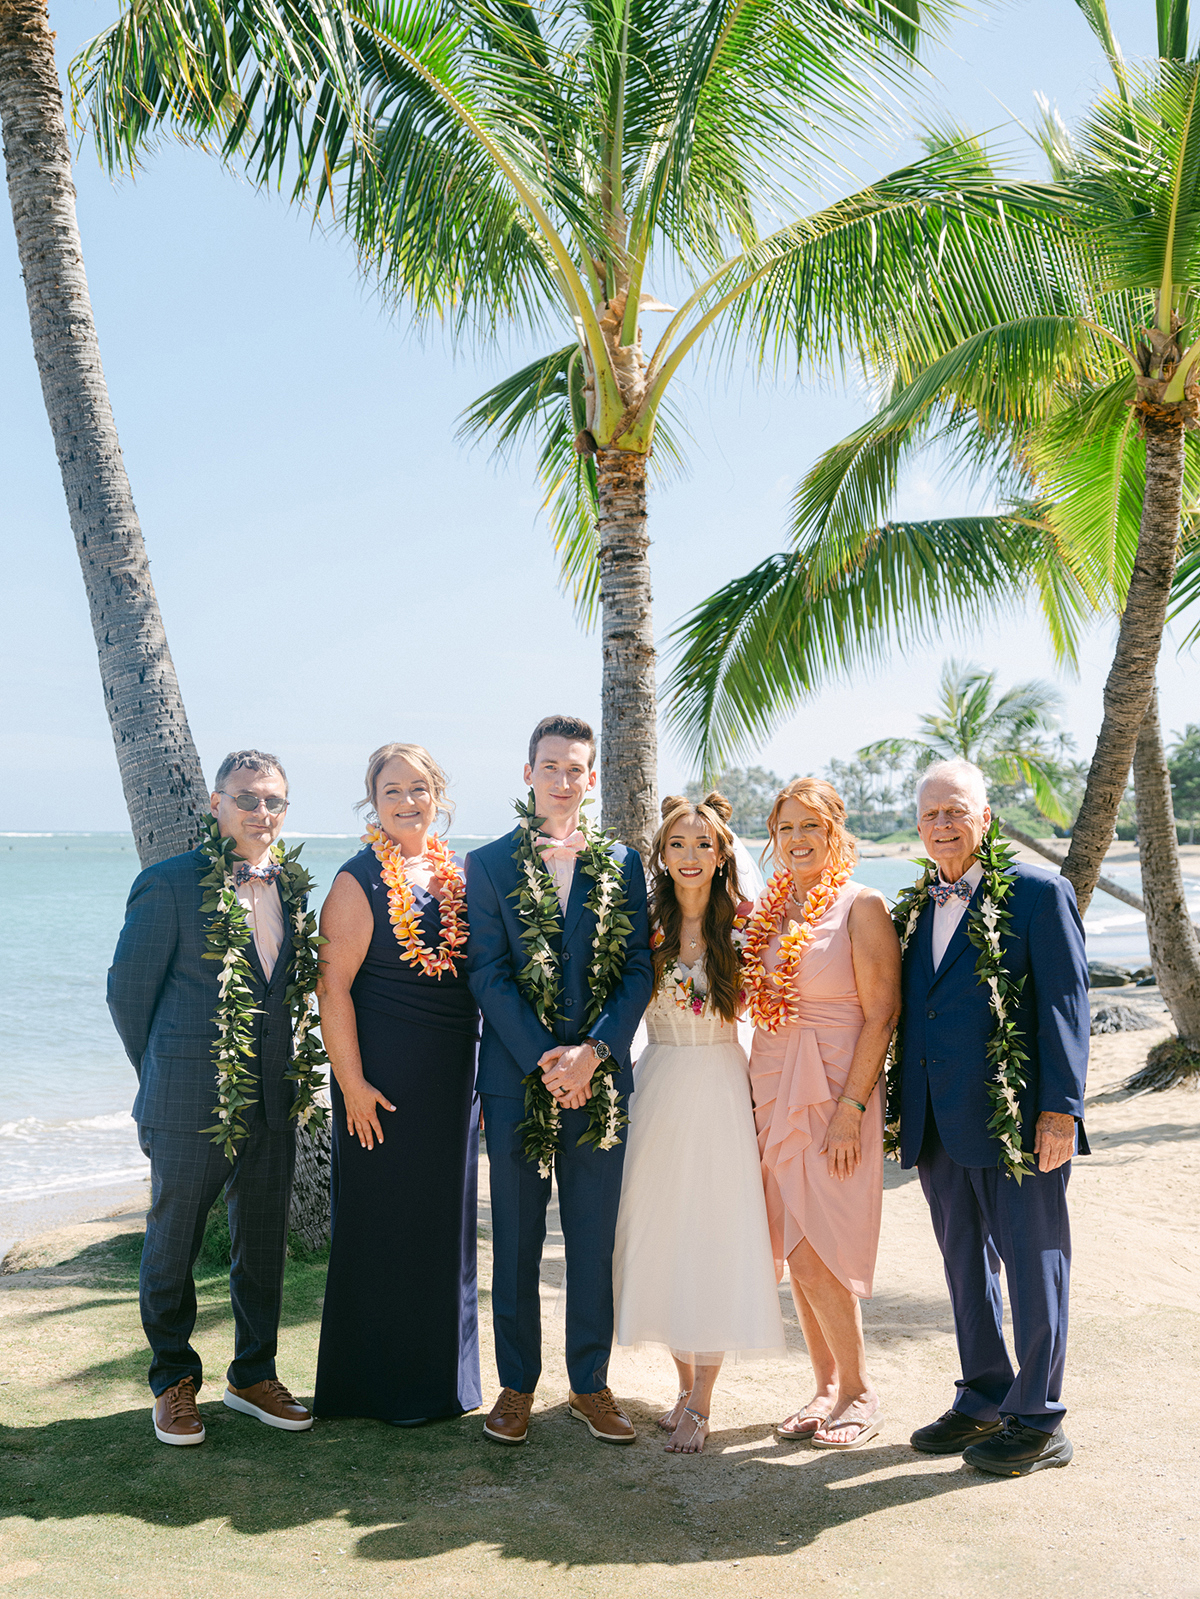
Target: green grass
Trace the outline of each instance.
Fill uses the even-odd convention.
[[[307,1599],[315,1595],[446,1596],[450,1599],[664,1599],[664,1592],[766,1599],[887,1592],[890,1599],[970,1599],[1003,1591],[1008,1599],[1091,1592],[1182,1593],[1190,1554],[1181,1541],[1160,1552],[1152,1589],[1127,1585],[1131,1545],[1110,1534],[1114,1514],[1128,1522],[1190,1514],[1192,1488],[1184,1468],[1164,1482],[1153,1438],[1113,1455],[1106,1397],[1135,1371],[1177,1360],[1195,1334],[1196,1317],[1168,1312],[1072,1331],[1078,1465],[1011,1490],[959,1463],[916,1456],[904,1445],[909,1428],[933,1414],[954,1369],[941,1292],[870,1309],[894,1334],[868,1333],[886,1375],[891,1421],[884,1438],[856,1454],[832,1455],[773,1438],[771,1422],[800,1396],[798,1366],[734,1367],[723,1381],[709,1451],[690,1461],[664,1455],[653,1418],[673,1389],[666,1360],[625,1356],[614,1380],[640,1432],[635,1446],[619,1450],[593,1442],[565,1410],[560,1316],[544,1318],[546,1373],[527,1446],[505,1450],[482,1440],[479,1414],[405,1431],[371,1421],[320,1421],[309,1434],[281,1433],[228,1410],[219,1402],[233,1339],[226,1270],[205,1265],[199,1274],[196,1342],[209,1377],[199,1397],[209,1437],[200,1448],[165,1448],[154,1439],[136,1294],[141,1235],[126,1232],[50,1266],[0,1278],[0,1591],[26,1599]],[[302,1397],[311,1395],[325,1277],[323,1263],[287,1262],[279,1374]],[[494,1393],[487,1294],[481,1300],[486,1395]],[[1049,1525],[1077,1528],[1077,1536],[1045,1545]],[[1115,1472],[1093,1480],[1111,1457]]]

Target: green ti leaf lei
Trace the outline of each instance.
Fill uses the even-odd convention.
[[[983,867],[983,895],[968,909],[967,937],[980,951],[975,968],[978,981],[988,988],[993,1024],[986,1051],[989,1068],[988,1095],[993,1110],[988,1125],[1001,1144],[1000,1166],[1019,1183],[1033,1167],[1033,1156],[1022,1149],[1022,1132],[1018,1097],[1026,1082],[1025,1069],[1028,1060],[1019,1030],[1008,1015],[1023,988],[1024,978],[1013,980],[1001,961],[1001,939],[1010,932],[1011,915],[1005,903],[1012,890],[1012,845],[1002,838],[998,818],[990,824],[975,857]],[[922,858],[916,863],[924,868],[922,879],[900,893],[891,913],[903,951],[907,949],[938,873],[937,864]],[[888,1057],[885,1152],[897,1159],[899,1151],[901,1030],[897,1027]]]
[[[545,824],[536,814],[532,789],[526,803],[515,802],[521,837],[513,856],[519,867],[520,885],[509,897],[515,901],[528,962],[517,975],[518,988],[548,1030],[565,1018],[561,1009],[561,955],[552,942],[562,932],[562,912],[553,878],[533,840]],[[581,816],[579,827],[587,842],[577,857],[576,868],[594,880],[583,909],[596,917],[588,975],[590,1001],[580,1033],[586,1036],[622,975],[632,923],[624,911],[626,899],[622,870],[612,853],[612,841]],[[526,1158],[538,1165],[539,1176],[550,1176],[559,1142],[561,1111],[537,1068],[525,1075],[525,1119],[518,1128]],[[619,1132],[628,1120],[613,1082],[613,1064],[600,1061],[591,1080],[587,1126],[577,1142],[606,1152],[620,1142]]]
[[[253,1018],[256,1013],[250,984],[254,977],[247,952],[254,936],[234,887],[235,840],[221,837],[215,819],[207,816],[200,848],[211,868],[202,878],[202,913],[211,918],[207,926],[204,959],[220,961],[218,1006],[214,1018],[219,1033],[212,1050],[217,1080],[216,1123],[206,1130],[232,1163],[247,1132],[245,1113],[259,1098],[259,1084],[253,1068]],[[280,841],[270,851],[270,859],[282,867],[277,881],[293,944],[292,972],[284,997],[293,1032],[293,1065],[286,1078],[297,1083],[297,1093],[290,1113],[300,1127],[325,1125],[327,1110],[315,1097],[324,1084],[328,1061],[317,1026],[314,998],[319,972],[319,938],[315,914],[305,908],[313,883],[310,873],[298,862],[301,846],[286,849]]]

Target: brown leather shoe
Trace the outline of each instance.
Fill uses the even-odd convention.
[[[504,1387],[484,1422],[485,1435],[497,1442],[509,1445],[523,1444],[527,1437],[529,1417],[534,1400],[534,1393],[526,1394]]]
[[[606,1387],[591,1395],[579,1395],[572,1392],[569,1396],[569,1410],[572,1417],[583,1421],[594,1438],[608,1443],[629,1444],[635,1440],[636,1435],[630,1419],[620,1410],[610,1389]]]
[[[158,1440],[163,1444],[184,1446],[199,1444],[205,1440],[206,1432],[198,1411],[194,1379],[190,1375],[168,1388],[156,1398],[152,1411],[154,1428]]]
[[[250,1415],[272,1427],[292,1431],[309,1430],[313,1424],[312,1414],[293,1397],[282,1382],[272,1378],[239,1390],[229,1386],[223,1397],[225,1405],[232,1409]]]

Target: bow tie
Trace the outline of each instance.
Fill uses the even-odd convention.
[[[950,883],[939,881],[930,885],[929,893],[938,906],[945,906],[951,898],[957,896],[965,903],[969,903],[973,892],[971,886],[964,877]]]
[[[253,879],[258,879],[270,883],[275,881],[281,873],[281,866],[276,863],[269,863],[265,865],[256,867],[246,863],[241,863],[234,872],[234,880],[235,886],[239,886]]]
[[[582,832],[577,829],[562,840],[555,839],[543,834],[536,836],[535,845],[540,850],[544,862],[557,861],[574,861],[579,853],[586,847],[586,839]]]

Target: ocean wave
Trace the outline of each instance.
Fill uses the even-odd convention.
[[[25,1117],[0,1123],[0,1138],[11,1138],[25,1140],[59,1136],[64,1133],[133,1130],[132,1119],[128,1111],[119,1111],[82,1118],[48,1121],[35,1117]]]
[[[0,1184],[0,1202],[14,1202],[59,1193],[85,1190],[100,1187],[106,1187],[148,1178],[150,1171],[149,1161],[143,1159],[138,1165],[130,1165],[67,1176],[57,1176],[48,1180],[31,1182],[10,1186]]]

